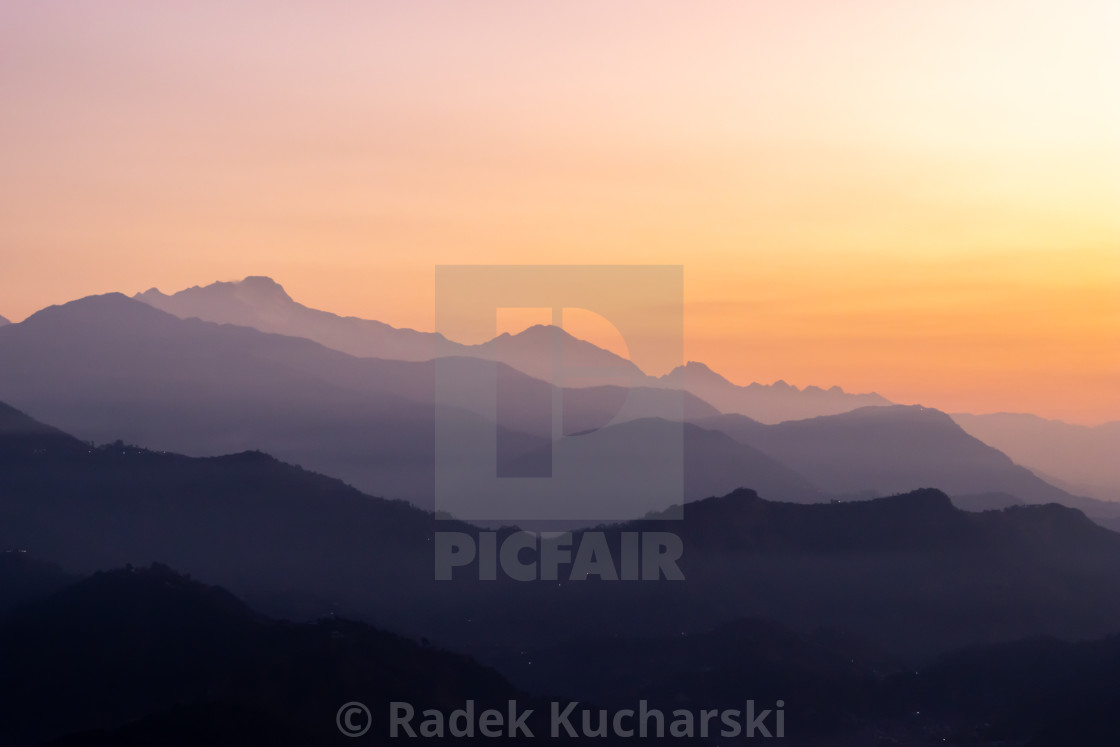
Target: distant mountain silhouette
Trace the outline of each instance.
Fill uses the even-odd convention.
[[[57,455],[77,456],[89,452],[89,446],[60,430],[39,422],[7,404],[0,401],[0,463],[7,461],[17,462],[46,453]]]
[[[278,283],[267,277],[252,276],[238,282],[219,282],[166,295],[154,288],[134,296],[138,300],[183,319],[196,318],[206,321],[250,327],[266,332],[310,339],[327,347],[358,357],[373,357],[396,360],[425,361],[438,357],[467,356],[500,361],[528,375],[547,381],[552,381],[552,333],[556,332],[567,366],[604,368],[637,380],[645,376],[632,362],[550,326],[535,326],[514,335],[503,334],[488,342],[476,345],[467,345],[448,340],[442,335],[398,328],[377,321],[341,316],[307,307],[294,301]],[[586,383],[620,383],[616,375],[613,381],[600,378]]]
[[[1071,424],[1027,414],[996,413],[983,415],[953,414],[954,421],[970,434],[1002,451],[1014,460],[1070,491],[1107,501],[1120,501],[1120,422],[1113,422],[1091,427]]]
[[[432,507],[434,484],[435,363],[356,358],[301,338],[267,334],[251,328],[181,319],[115,293],[48,308],[0,332],[0,398],[87,440],[102,442],[118,439],[158,449],[202,456],[263,449],[285,460],[341,478],[366,491]],[[529,434],[551,433],[552,386],[507,367],[470,357],[442,359],[443,370],[461,378],[496,370],[504,401],[544,405],[509,407],[499,413],[469,399],[461,403],[465,409],[442,411],[453,422],[478,423],[499,417],[498,437],[515,444]],[[693,397],[659,389],[590,388],[566,390],[561,397],[565,432],[579,432],[607,425],[625,402],[631,417],[670,417],[715,415],[718,411]]]
[[[547,381],[553,381],[553,347],[558,346],[561,355],[564,369],[574,369],[574,383],[558,381],[561,385],[586,386],[597,384],[614,384],[655,385],[656,380],[646,376],[635,364],[625,358],[573,336],[561,328],[550,325],[535,325],[513,335],[505,333],[485,343],[468,347],[466,354],[499,361],[533,377]],[[581,370],[588,373],[579,374]]]
[[[5,326],[11,324],[9,320],[2,316],[0,316],[0,327]]]
[[[724,413],[738,413],[763,423],[772,423],[847,412],[861,407],[892,404],[879,394],[848,394],[836,385],[826,390],[812,385],[801,389],[781,381],[768,385],[753,383],[748,386],[735,385],[702,363],[693,361],[675,369],[658,380],[661,386],[683,389],[708,402]]]
[[[648,376],[627,359],[552,326],[538,325],[516,334],[503,334],[483,344],[465,345],[434,334],[394,328],[381,322],[341,316],[303,306],[290,298],[282,286],[270,278],[255,276],[236,282],[219,282],[167,295],[154,288],[133,297],[175,316],[251,327],[261,331],[311,339],[327,347],[356,356],[416,361],[449,356],[468,356],[500,361],[527,375],[547,381],[553,381],[553,343],[560,345],[565,372],[594,370],[570,381],[558,381],[561,386],[616,384],[682,389],[726,412],[737,412],[767,423],[845,412],[862,406],[891,404],[878,394],[848,394],[836,386],[826,390],[812,385],[801,389],[779,381],[771,385],[753,384],[745,387],[734,385],[701,363],[692,362],[662,377]]]
[[[217,282],[204,287],[196,286],[167,296],[154,287],[133,297],[138,300],[183,319],[196,318],[206,321],[251,327],[262,331],[311,339],[327,347],[360,357],[375,357],[401,360],[422,361],[445,355],[463,354],[463,347],[437,334],[397,328],[381,322],[337,315],[307,307],[293,300],[280,285],[269,277],[251,276],[237,282]]]
[[[690,501],[727,493],[741,487],[748,487],[770,500],[800,502],[824,500],[824,494],[801,476],[781,463],[721,432],[685,423],[683,434],[683,499]],[[607,474],[640,474],[650,453],[659,453],[656,446],[662,443],[666,433],[681,426],[662,419],[650,418],[623,423],[566,439],[556,446],[561,459],[568,448],[578,443],[598,455],[602,459],[601,472],[598,476],[590,463],[583,474],[598,485],[603,496],[587,496],[587,501],[605,500],[607,496],[616,495],[634,501],[633,517],[644,514],[642,495],[627,495],[626,483],[611,484]],[[529,460],[536,458],[536,454],[530,453],[522,458]]]
[[[1027,469],[1012,462],[1007,456],[964,432],[949,416],[937,410],[918,406],[865,407],[848,413],[766,425],[732,414],[697,420],[699,425],[720,430],[789,466],[822,490],[837,495],[889,495],[927,487],[937,487],[952,495],[1006,493],[1028,503],[1056,502],[1081,508],[1096,508],[1096,502],[1078,498],[1042,480]]]

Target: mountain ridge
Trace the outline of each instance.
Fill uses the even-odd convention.
[[[1000,412],[985,414],[956,413],[951,416],[965,431],[1000,450],[1019,463],[1070,489],[1100,500],[1120,502],[1120,421],[1107,422],[1094,426],[1079,425],[1029,414]]]
[[[1007,455],[968,434],[947,413],[918,405],[869,406],[848,412],[768,425],[732,413],[694,421],[703,427],[718,429],[789,466],[822,490],[840,496],[867,493],[890,495],[935,484],[950,495],[1005,493],[1029,503],[1057,502],[1072,506],[1099,509],[1100,503],[1080,498],[1050,484],[1010,459]]]
[[[959,512],[941,490],[929,489],[870,501],[804,504],[771,502],[746,489],[686,504],[680,520],[656,516],[596,528],[615,556],[627,532],[668,531],[680,536],[686,551],[680,563],[688,584],[565,583],[525,584],[503,578],[487,583],[463,575],[450,582],[433,581],[433,531],[478,535],[477,527],[436,517],[406,503],[372,497],[335,480],[253,453],[205,459],[153,452],[117,444],[8,462],[0,502],[0,548],[21,548],[79,574],[158,561],[225,587],[265,613],[304,620],[332,612],[371,621],[388,630],[406,630],[485,658],[516,647],[592,634],[663,634],[706,627],[740,617],[766,617],[790,624],[831,624],[881,638],[891,650],[934,651],[986,637],[996,641],[1027,634],[1095,635],[1107,633],[1120,612],[1120,593],[1109,580],[1120,572],[1120,535],[1090,523],[1079,511],[1058,506],[1025,506],[983,513]],[[570,540],[577,546],[588,531],[579,529]]]
[[[537,379],[552,380],[552,351],[541,351],[539,335],[552,325],[537,325],[515,334],[503,334],[480,344],[468,345],[446,339],[443,335],[393,327],[382,322],[340,316],[295,303],[278,282],[263,276],[251,276],[241,281],[196,286],[168,295],[153,287],[132,297],[182,318],[195,317],[214,322],[239,324],[269,332],[309,338],[331,348],[362,357],[381,357],[417,361],[446,356],[463,355],[497,359]],[[603,384],[622,377],[643,386],[683,389],[725,411],[739,412],[769,422],[839,412],[865,405],[891,403],[877,394],[848,394],[836,385],[826,389],[812,385],[801,388],[783,382],[737,386],[697,361],[689,363],[661,377],[648,376],[628,359],[558,329],[567,367],[606,369],[606,376],[584,378],[588,383]],[[702,365],[708,374],[698,371]]]
[[[825,389],[812,385],[801,388],[780,380],[768,385],[755,382],[745,386],[737,385],[699,361],[690,361],[657,379],[658,385],[686,390],[707,401],[724,413],[738,413],[767,424],[840,413],[867,406],[885,406],[894,404],[877,393],[854,394],[845,392],[839,385]]]
[[[551,407],[556,391],[550,385],[499,363],[464,356],[419,362],[354,357],[305,338],[268,333],[249,327],[180,318],[116,293],[43,309],[23,323],[0,329],[0,391],[9,403],[86,440],[104,442],[116,439],[200,457],[261,448],[284,460],[344,479],[373,494],[405,498],[430,508],[433,502],[437,370],[458,381],[489,377],[500,385],[504,401],[537,403],[540,407],[507,407],[497,411],[483,399],[467,398],[450,407],[441,402],[438,413],[449,422],[481,424],[499,419],[498,431],[517,441],[526,434],[551,433]],[[712,414],[719,412],[691,395],[657,389],[588,387],[561,391],[563,423],[569,432],[601,427],[627,407],[637,415]]]
[[[395,327],[379,321],[339,315],[308,307],[293,300],[280,284],[265,276],[250,276],[237,282],[216,282],[207,286],[194,286],[169,296],[155,288],[133,295],[134,299],[181,318],[196,318],[217,323],[229,323],[252,327],[262,331],[314,339],[328,347],[361,357],[384,357],[419,361],[463,352],[462,346],[447,340],[442,335]]]

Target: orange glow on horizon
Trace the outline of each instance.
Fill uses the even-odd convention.
[[[214,6],[110,1],[58,11],[42,3],[0,7],[0,95],[6,103],[0,131],[0,313],[16,322],[40,308],[94,293],[180,288],[268,274],[305,305],[421,329],[433,329],[433,272],[436,264],[679,264],[685,267],[686,354],[733,380],[840,386],[950,411],[1025,411],[1086,424],[1120,419],[1120,60],[1120,6],[1110,0],[1087,0],[1070,9],[1040,0],[916,3],[890,0],[678,3],[671,0],[529,4],[484,0],[469,8],[448,2],[276,7],[252,0]]]

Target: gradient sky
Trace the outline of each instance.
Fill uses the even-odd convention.
[[[307,305],[423,329],[433,325],[433,267],[443,263],[672,263],[686,266],[686,352],[740,383],[777,380],[866,391],[953,411],[1026,411],[1088,423],[1120,418],[1120,15],[1115,0],[895,0],[496,2],[47,2],[0,2],[0,313],[16,321],[46,305],[104,291],[167,290],[257,274],[270,274]]]

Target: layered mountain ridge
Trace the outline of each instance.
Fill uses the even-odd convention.
[[[310,308],[293,301],[281,285],[268,277],[252,276],[238,282],[220,282],[167,295],[154,288],[133,297],[178,317],[247,326],[263,331],[312,339],[327,347],[361,357],[374,357],[419,361],[446,356],[462,355],[498,360],[532,377],[553,381],[552,346],[559,345],[566,365],[576,369],[593,369],[635,385],[685,390],[725,412],[739,412],[769,422],[841,412],[861,406],[890,403],[878,394],[852,395],[835,386],[827,390],[812,386],[802,389],[780,382],[771,385],[755,384],[741,388],[700,364],[691,362],[660,378],[647,375],[627,359],[548,325],[533,326],[516,334],[503,334],[485,343],[469,345],[451,341],[438,334],[395,328],[380,322],[340,316]],[[602,378],[583,379],[592,383],[610,383]]]

